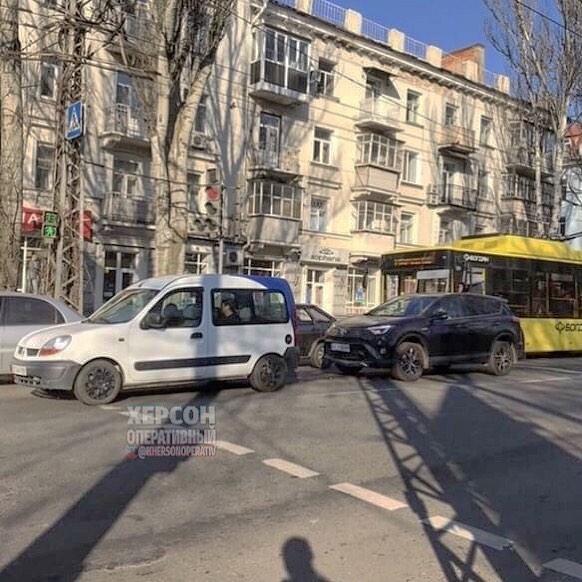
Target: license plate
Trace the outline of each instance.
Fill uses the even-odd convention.
[[[331,343],[331,351],[349,353],[350,351],[350,346],[349,344],[339,343]]]
[[[27,376],[27,371],[26,367],[22,366],[14,365],[12,367],[12,373],[17,376]]]

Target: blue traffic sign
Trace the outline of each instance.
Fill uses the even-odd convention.
[[[68,106],[66,113],[66,120],[65,139],[70,140],[77,139],[83,135],[84,123],[84,117],[83,119],[84,109],[81,101],[78,101]]]

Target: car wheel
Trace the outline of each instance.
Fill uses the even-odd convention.
[[[426,359],[423,347],[419,344],[411,342],[403,342],[397,346],[395,353],[396,357],[392,370],[392,375],[397,379],[403,381],[416,381],[421,377]]]
[[[76,398],[83,403],[87,405],[94,405],[107,404],[113,402],[118,396],[122,388],[122,377],[120,372],[114,364],[106,360],[95,360],[85,365],[80,371],[75,381],[73,391]]]
[[[344,375],[349,375],[354,376],[358,374],[362,369],[362,366],[354,365],[348,365],[344,364],[336,363],[336,366],[340,373]]]
[[[256,364],[250,377],[250,383],[253,389],[259,392],[273,392],[283,387],[286,381],[288,372],[288,367],[283,357],[272,354],[261,357]]]
[[[314,346],[311,352],[310,359],[310,363],[312,367],[320,369],[323,367],[323,362],[325,355],[325,346],[322,341]]]
[[[495,341],[492,345],[490,352],[488,364],[488,372],[497,376],[503,376],[508,374],[513,367],[517,359],[514,345],[510,342],[504,341]]]

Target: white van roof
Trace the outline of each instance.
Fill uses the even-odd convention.
[[[215,288],[264,288],[264,285],[258,280],[249,276],[212,274],[197,275],[188,274],[184,275],[175,275],[149,278],[142,280],[130,287],[133,288],[145,288],[157,290],[188,286],[209,286]]]

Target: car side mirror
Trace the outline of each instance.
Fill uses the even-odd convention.
[[[431,316],[431,320],[436,321],[441,321],[445,320],[449,317],[447,313],[443,308],[440,308],[435,310]]]
[[[166,321],[164,317],[160,313],[156,313],[150,312],[145,317],[142,325],[143,329],[164,329],[166,326]]]

